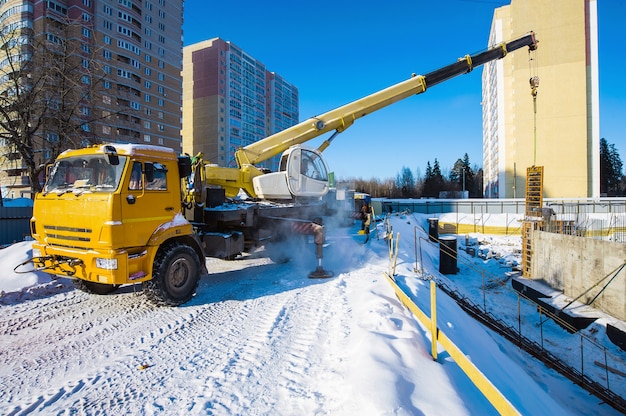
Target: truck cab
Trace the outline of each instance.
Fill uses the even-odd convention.
[[[116,290],[119,285],[148,281],[154,278],[155,261],[161,248],[173,243],[189,245],[197,255],[193,262],[198,261],[203,252],[193,237],[192,225],[182,215],[181,198],[181,163],[172,149],[154,146],[117,144],[94,146],[79,150],[69,150],[61,154],[49,171],[48,179],[42,192],[36,195],[31,223],[31,231],[34,238],[33,253],[36,267],[58,275],[77,278],[81,289],[98,293]]]

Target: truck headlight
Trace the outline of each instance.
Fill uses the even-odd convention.
[[[32,257],[35,258],[41,257],[41,250],[36,248],[33,248],[32,251]]]
[[[96,258],[96,267],[102,269],[111,270],[115,270],[118,268],[118,264],[117,259],[100,258]]]

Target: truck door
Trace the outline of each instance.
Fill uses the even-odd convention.
[[[172,220],[176,212],[173,196],[172,184],[168,184],[168,173],[165,166],[156,162],[143,162],[135,160],[131,162],[130,173],[122,185],[122,214],[128,247],[146,245],[149,238],[159,226]]]

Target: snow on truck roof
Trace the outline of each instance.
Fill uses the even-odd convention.
[[[176,156],[176,153],[172,148],[154,145],[126,143],[105,143],[79,149],[69,149],[61,153],[59,156],[64,157],[81,154],[105,154],[110,152],[104,148],[114,148],[118,154],[128,156],[145,154],[154,155],[162,155],[166,154]]]

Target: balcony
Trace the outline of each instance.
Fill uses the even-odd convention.
[[[11,188],[30,187],[30,181],[28,176],[10,176],[3,180],[3,186],[6,186],[7,188]]]

